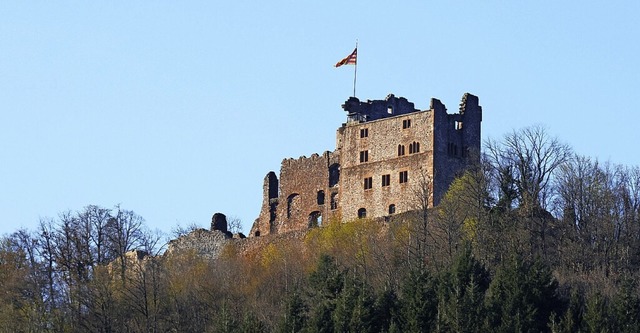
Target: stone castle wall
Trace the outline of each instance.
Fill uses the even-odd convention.
[[[347,124],[343,131],[343,145],[340,149],[342,164],[342,176],[340,184],[342,217],[347,220],[358,218],[358,211],[364,209],[367,217],[380,217],[413,209],[414,190],[421,178],[419,175],[431,175],[433,171],[432,159],[433,153],[433,114],[428,110],[415,112],[395,117],[367,122]],[[368,161],[361,162],[360,155],[363,150],[367,152]],[[400,172],[406,172],[407,178],[401,182]],[[365,188],[365,181],[371,179],[371,188]],[[383,175],[387,175],[388,183],[383,183]],[[361,137],[362,130],[367,132],[367,137]],[[395,210],[390,213],[389,208],[392,204]],[[415,145],[418,149],[411,149],[411,145]]]
[[[332,211],[330,202],[332,189],[330,185],[330,170],[332,165],[340,165],[336,154],[327,151],[321,155],[314,154],[310,157],[301,157],[297,159],[284,159],[281,165],[280,178],[275,178],[275,173],[271,172],[265,178],[263,189],[265,194],[260,215],[254,224],[250,233],[252,236],[286,232],[305,229],[322,224],[322,221],[336,214],[335,209]],[[274,191],[273,187],[277,185],[277,191]]]
[[[404,98],[390,95],[383,100],[361,102],[353,96],[342,106],[347,113],[347,122],[337,129],[335,151],[309,157],[283,160],[279,179],[273,171],[265,177],[263,188],[264,196],[261,211],[252,228],[250,236],[257,236],[303,230],[319,225],[330,218],[339,217],[346,220],[362,217],[380,218],[416,209],[418,186],[428,186],[433,196],[428,200],[432,205],[438,203],[455,177],[469,164],[479,161],[482,110],[475,95],[464,94],[458,113],[448,114],[445,106],[438,99],[432,99],[428,110],[419,111]]]

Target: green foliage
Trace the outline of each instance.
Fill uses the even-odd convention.
[[[77,212],[63,212],[58,219],[43,220],[36,232],[21,230],[0,239],[0,332],[467,332],[640,332],[640,296],[638,289],[640,265],[640,169],[616,166],[578,157],[566,162],[566,154],[553,160],[564,162],[540,173],[530,159],[514,160],[515,156],[532,156],[526,145],[505,149],[495,146],[493,161],[474,166],[453,183],[438,207],[396,215],[389,221],[358,220],[345,222],[336,219],[309,231],[303,242],[293,237],[275,237],[243,248],[242,241],[230,242],[218,259],[211,261],[188,252],[140,260],[127,257],[129,249],[154,249],[154,239],[146,231],[142,218],[131,211],[89,206]],[[512,137],[525,145],[533,143],[515,133]]]
[[[440,279],[440,284],[438,290],[438,305],[439,311],[438,326],[441,330],[459,332],[479,332],[482,328],[477,324],[484,320],[486,313],[484,306],[484,297],[489,284],[489,275],[485,268],[473,257],[470,245],[467,243],[450,270],[445,272]]]
[[[632,278],[626,278],[621,282],[621,286],[618,292],[614,297],[612,306],[613,316],[617,324],[615,329],[619,332],[640,332],[640,298],[636,283]]]
[[[284,333],[289,333],[300,332],[305,325],[307,320],[307,307],[299,293],[295,291],[289,295],[286,301],[286,307],[284,315],[279,327],[279,332]]]
[[[587,301],[586,308],[585,319],[586,326],[589,332],[600,332],[605,333],[610,332],[614,332],[612,325],[613,323],[610,312],[607,299],[599,293],[594,293]]]
[[[436,289],[435,281],[427,271],[423,270],[411,270],[402,285],[401,309],[402,313],[403,332],[426,332],[431,330],[434,326],[436,319],[437,310]]]
[[[559,303],[557,295],[557,281],[552,277],[550,269],[539,260],[530,261],[515,255],[509,260],[499,267],[490,285],[486,304],[488,312],[487,329],[491,328],[498,332],[537,332],[546,330],[549,318],[556,309]]]

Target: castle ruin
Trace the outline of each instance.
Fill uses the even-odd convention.
[[[437,99],[432,97],[429,110],[418,110],[407,99],[390,94],[384,100],[362,101],[355,97],[350,98],[341,106],[347,113],[347,121],[337,130],[335,150],[296,159],[283,159],[279,179],[273,171],[265,176],[263,188],[264,193],[261,211],[250,232],[250,236],[257,236],[303,230],[320,225],[325,221],[335,217],[347,220],[358,218],[381,218],[415,209],[415,190],[428,183],[430,196],[429,205],[437,205],[453,180],[468,164],[478,162],[481,142],[482,109],[476,96],[466,93],[462,98],[458,114],[448,114],[445,106]]]

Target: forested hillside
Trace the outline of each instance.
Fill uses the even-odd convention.
[[[529,127],[487,142],[480,162],[456,179],[438,207],[429,208],[430,180],[426,178],[415,190],[415,211],[383,220],[326,221],[323,227],[311,229],[303,238],[273,238],[266,245],[246,251],[231,243],[217,260],[207,260],[189,252],[154,256],[160,247],[159,236],[149,232],[141,217],[130,210],[92,206],[51,219],[44,219],[37,230],[20,230],[2,237],[0,245],[0,332],[541,332],[640,332],[640,295],[638,291],[640,260],[640,168],[605,163],[578,154],[540,127]],[[141,250],[153,255],[144,257]]]

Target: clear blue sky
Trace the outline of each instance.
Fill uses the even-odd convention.
[[[627,165],[640,165],[637,97],[640,90],[640,26],[638,1],[531,1],[526,3],[499,1],[403,1],[393,5],[367,1],[3,1],[0,5],[0,235],[25,227],[34,230],[39,219],[92,204],[109,207],[118,204],[143,216],[150,227],[168,232],[176,225],[198,224],[208,227],[212,213],[219,212],[242,219],[246,233],[260,210],[263,178],[269,170],[278,171],[282,159],[333,150],[336,130],[346,118],[340,106],[352,93],[353,67],[332,68],[335,63],[352,51],[357,38],[359,43],[357,96],[362,99],[381,99],[390,93],[410,99],[419,109],[428,109],[430,97],[438,98],[454,113],[465,91],[477,95],[484,109],[483,138],[498,138],[510,130],[536,124],[545,125],[549,132],[573,146],[578,153]]]

